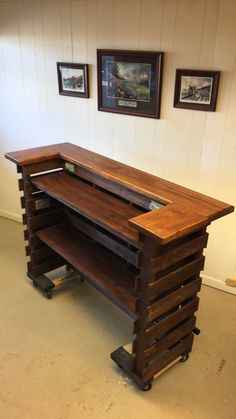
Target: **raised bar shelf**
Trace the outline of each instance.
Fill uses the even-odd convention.
[[[57,172],[36,177],[32,179],[32,183],[38,188],[73,210],[95,222],[109,231],[132,244],[138,246],[138,233],[127,224],[129,219],[144,213],[145,211],[132,206],[125,202],[117,198],[91,186],[75,177],[64,172]]]

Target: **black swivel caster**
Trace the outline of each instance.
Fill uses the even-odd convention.
[[[187,355],[182,355],[181,360],[180,358],[180,362],[186,362],[189,358],[189,354],[185,354]]]
[[[151,390],[152,386],[152,385],[151,381],[150,383],[148,383],[142,387],[142,391],[147,391]]]
[[[192,332],[196,335],[199,335],[200,333],[200,329],[196,327],[195,327]]]
[[[38,286],[38,285],[36,281],[34,279],[33,281],[33,285],[36,289]]]
[[[52,291],[51,290],[47,290],[45,293],[45,295],[48,299],[52,299]]]

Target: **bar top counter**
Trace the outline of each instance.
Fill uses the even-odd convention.
[[[129,220],[129,224],[138,231],[149,235],[161,244],[165,244],[211,223],[211,221],[215,220],[234,211],[233,206],[166,180],[121,163],[75,145],[67,142],[39,147],[19,151],[6,153],[5,157],[13,162],[18,166],[23,167],[34,164],[38,164],[44,161],[55,159],[60,159],[75,164],[81,168],[89,170],[93,174],[100,176],[130,190],[134,191],[163,205],[162,207],[137,216]]]

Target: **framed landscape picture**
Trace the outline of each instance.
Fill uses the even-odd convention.
[[[87,98],[89,97],[88,74],[88,65],[84,64],[66,63],[58,62],[57,65],[58,78],[59,94],[63,95]]]
[[[198,110],[209,111],[215,111],[218,89],[220,75],[219,71],[190,70],[183,69],[177,69],[176,72],[175,90],[174,99],[174,107]]]
[[[98,91],[98,110],[103,111],[155,118],[160,118],[161,84],[162,80],[163,52],[124,51],[122,50],[97,50]]]

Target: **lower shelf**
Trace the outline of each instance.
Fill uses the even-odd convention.
[[[136,269],[128,265],[120,258],[102,246],[96,243],[81,233],[77,233],[68,225],[64,223],[37,232],[38,237],[62,257],[77,270],[96,288],[109,299],[118,306],[125,312],[133,318],[135,318],[135,277]]]

